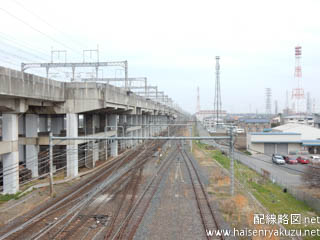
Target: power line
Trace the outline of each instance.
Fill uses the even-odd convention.
[[[0,10],[4,12],[8,15],[15,19],[24,24],[35,31],[53,41],[69,49],[82,56],[81,54],[80,54],[76,51],[71,48],[67,45],[60,41],[55,39],[49,35],[41,31],[34,27],[30,24],[21,19],[8,11],[7,10],[0,7]]]
[[[55,30],[59,32],[63,35],[64,35],[71,40],[73,41],[71,42],[76,42],[79,46],[83,47],[87,47],[84,45],[82,45],[82,43],[76,41],[72,38],[67,35],[67,34],[51,24],[47,21],[41,17],[39,15],[28,9],[22,4],[19,2],[15,0],[11,0],[18,5],[26,11],[28,12],[32,15],[39,19],[39,20],[43,22],[50,27]]]

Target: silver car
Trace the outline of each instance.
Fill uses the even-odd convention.
[[[272,157],[272,162],[278,164],[285,164],[285,160],[284,160],[283,156],[277,154],[273,154]]]

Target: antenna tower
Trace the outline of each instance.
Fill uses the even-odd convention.
[[[294,99],[295,103],[296,114],[297,112],[298,114],[301,110],[299,105],[301,100],[304,99],[304,90],[301,86],[302,76],[301,65],[300,61],[302,52],[301,51],[301,46],[296,46],[295,49],[295,69],[294,78],[297,83],[298,83],[298,87],[292,90],[292,98]]]
[[[222,102],[221,101],[220,81],[220,66],[219,62],[220,58],[219,56],[216,56],[216,73],[215,90],[214,107],[214,112],[216,120],[216,125],[218,128],[219,124],[218,126],[219,117],[219,113],[221,113]]]

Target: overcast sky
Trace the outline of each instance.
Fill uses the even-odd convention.
[[[272,88],[272,103],[277,99],[280,109],[284,108],[287,90],[297,87],[294,77],[294,47],[298,44],[302,46],[302,86],[319,103],[320,84],[318,82],[320,74],[319,62],[320,56],[320,18],[319,13],[320,1],[271,0],[267,1],[249,0],[220,1],[212,0],[184,1],[166,0],[159,1],[145,0],[89,1],[57,0],[53,1],[27,0],[1,1],[0,12],[0,65],[18,68],[21,62],[42,62],[50,61],[50,49],[64,49],[68,51],[68,61],[82,61],[82,49],[95,49],[99,43],[100,61],[129,60],[129,77],[147,77],[150,84],[157,85],[187,111],[194,112],[196,107],[196,89],[199,85],[202,109],[212,109],[214,97],[215,65],[215,56],[219,55],[221,59],[221,91],[223,108],[229,112],[265,112],[265,87]],[[114,76],[114,70],[102,74]]]

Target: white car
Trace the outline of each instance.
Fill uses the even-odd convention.
[[[284,160],[283,156],[277,154],[273,154],[272,157],[272,162],[278,164],[285,164],[285,160]]]
[[[320,162],[320,157],[318,156],[311,156],[310,159],[311,163],[314,163],[319,164]]]
[[[236,133],[244,133],[245,132],[243,128],[237,128],[236,131]]]

